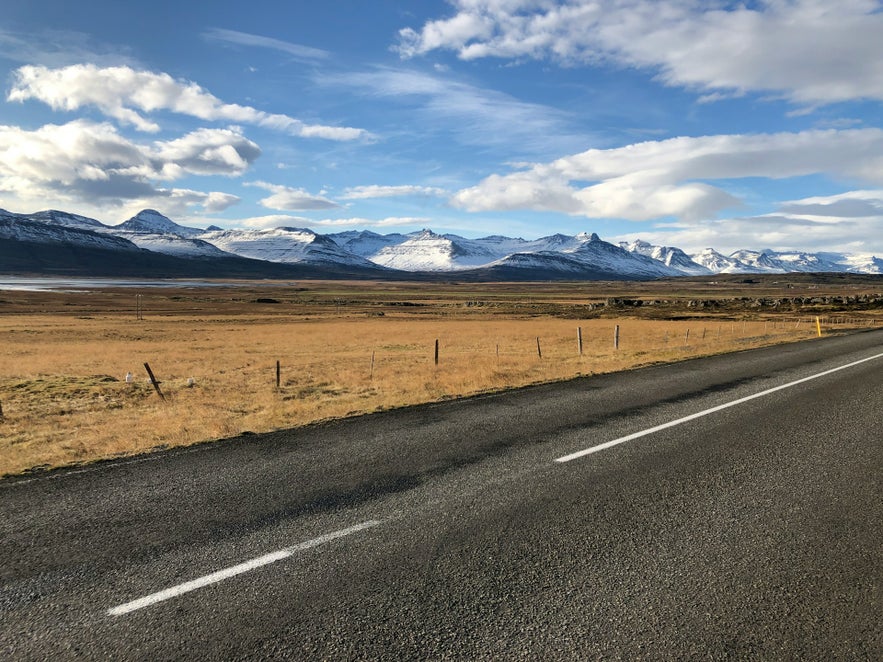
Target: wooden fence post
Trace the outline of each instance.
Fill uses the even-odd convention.
[[[437,366],[439,363],[439,341],[437,338],[435,341],[434,360],[434,364]]]
[[[538,336],[536,339],[537,350],[538,358],[542,359],[542,355],[540,342],[540,338]]]
[[[278,359],[276,362],[276,389],[279,390],[281,385],[281,364]]]
[[[160,383],[162,382],[157,381],[148,363],[145,361],[144,366],[148,374],[150,380],[157,394],[160,396],[162,400],[165,400],[165,396],[160,389]]]
[[[583,345],[582,330],[579,326],[577,330],[578,346],[578,353],[581,357],[583,354]]]
[[[620,328],[619,324],[615,325],[614,336],[614,349],[616,350],[620,349],[619,348]]]

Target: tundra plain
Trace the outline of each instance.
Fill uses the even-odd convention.
[[[883,277],[789,275],[770,277],[725,276],[640,283],[566,283],[346,282],[324,281],[215,283],[199,287],[87,288],[64,291],[0,291],[0,477],[326,421],[331,419],[464,396],[817,337],[817,317],[823,334],[840,333],[883,324]],[[160,384],[161,397],[149,380],[144,364],[148,363]]]

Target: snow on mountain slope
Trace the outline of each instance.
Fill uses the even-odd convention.
[[[530,241],[519,238],[510,238],[497,235],[474,239],[469,239],[453,234],[440,235],[428,230],[408,235],[375,235],[371,233],[348,239],[343,245],[375,263],[398,269],[416,271],[454,271],[484,267],[493,264],[510,255],[546,252],[568,253],[576,251],[590,240],[590,234],[571,236],[558,234]]]
[[[519,250],[522,252],[534,252],[549,251],[565,253],[571,253],[579,250],[586,244],[597,238],[597,234],[580,233],[574,236],[559,234],[544,237],[531,241],[525,241]]]
[[[713,273],[758,273],[760,270],[743,263],[738,260],[724,255],[711,248],[707,248],[690,256],[693,261],[706,268]]]
[[[383,248],[405,242],[409,239],[408,235],[396,233],[382,235],[369,231],[348,231],[326,235],[339,246],[350,253],[369,259]]]
[[[678,269],[668,266],[657,260],[639,253],[634,253],[602,240],[593,232],[588,241],[572,252],[569,255],[591,264],[592,266],[636,278],[641,277],[654,278],[684,275]]]
[[[831,260],[836,262],[844,271],[854,273],[877,274],[883,274],[883,259],[872,254],[865,253],[857,254],[822,253],[822,255]]]
[[[515,275],[520,269],[528,278],[530,271],[554,277],[556,273],[575,278],[651,278],[718,273],[842,272],[883,274],[883,259],[868,253],[852,253],[758,250],[740,250],[725,256],[710,248],[690,256],[677,247],[657,246],[638,240],[616,246],[603,241],[595,234],[582,233],[572,236],[557,234],[532,240],[496,235],[473,239],[425,230],[408,234],[395,233],[383,235],[368,231],[353,231],[321,235],[308,229],[278,228],[267,230],[223,230],[213,226],[205,230],[182,226],[154,210],[145,209],[120,225],[108,226],[94,219],[58,210],[21,214],[0,209],[0,238],[7,240],[65,243],[129,251],[140,248],[173,256],[208,259],[233,255],[274,262],[369,268],[393,268],[406,271],[452,272],[487,268],[500,274]]]
[[[205,232],[205,230],[183,226],[179,225],[157,211],[150,209],[146,209],[121,224],[110,228],[115,233],[135,233],[161,235],[166,234],[171,234],[187,238],[193,238]]]
[[[26,242],[67,244],[121,251],[138,251],[138,247],[126,239],[87,229],[52,224],[41,221],[35,221],[22,218],[5,216],[0,218],[0,238]]]
[[[558,271],[573,274],[573,277],[601,277],[639,279],[651,279],[683,275],[681,272],[647,256],[625,250],[621,247],[603,241],[595,234],[587,236],[577,247],[565,252],[548,250],[526,253],[516,253],[497,261],[491,266],[499,268],[532,268],[547,271]]]
[[[630,243],[620,241],[620,246],[626,250],[646,256],[661,262],[667,266],[674,268],[687,275],[707,275],[713,273],[710,269],[692,260],[685,252],[678,248],[665,246],[656,246],[641,240],[636,240]]]
[[[773,258],[767,251],[743,250],[732,252],[729,257],[746,266],[755,272],[762,273],[785,273],[787,270]]]
[[[231,257],[231,254],[220,249],[208,242],[200,239],[188,238],[170,234],[157,234],[118,232],[114,235],[126,239],[140,248],[151,251],[179,257],[200,258],[225,257]]]
[[[840,272],[848,270],[840,262],[844,256],[835,254],[798,252],[784,252],[764,251],[765,257],[773,264],[784,272]]]
[[[281,227],[272,229],[250,230],[223,230],[202,233],[198,238],[209,243],[222,250],[239,256],[282,263],[297,263],[336,264],[366,267],[376,266],[367,260],[344,249],[327,236],[317,234],[307,229]]]
[[[94,219],[79,215],[56,210],[44,210],[24,217],[41,221],[55,225],[100,231],[108,229],[103,223]]]
[[[477,242],[464,239],[455,235],[438,235],[428,229],[411,236],[402,243],[385,246],[369,257],[372,262],[390,268],[411,271],[454,271],[484,266],[494,261],[499,257]]]

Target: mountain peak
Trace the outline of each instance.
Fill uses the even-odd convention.
[[[117,229],[138,234],[170,234],[185,237],[192,237],[204,231],[179,225],[156,210],[150,209],[144,209],[117,227]]]

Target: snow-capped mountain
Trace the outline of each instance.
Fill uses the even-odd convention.
[[[550,250],[514,253],[501,259],[486,267],[485,271],[492,275],[502,278],[524,279],[528,277],[547,279],[557,278],[597,280],[649,280],[665,277],[680,276],[684,274],[649,257],[627,251],[621,247],[603,241],[594,234],[576,248],[567,252]]]
[[[786,271],[780,263],[767,251],[746,250],[745,249],[732,252],[729,257],[735,260],[739,263],[748,267],[754,272],[763,273],[785,273]]]
[[[784,273],[789,272],[831,272],[844,270],[840,262],[843,256],[839,256],[835,254],[799,252],[779,252],[764,250],[763,254],[767,263],[774,265]]]
[[[666,265],[674,268],[685,274],[696,275],[707,275],[713,273],[710,269],[696,262],[680,249],[675,247],[661,246],[656,246],[641,240],[636,240],[630,243],[626,242],[620,242],[621,247],[631,252],[641,254],[659,261]]]
[[[115,235],[127,239],[142,249],[173,256],[197,258],[230,257],[231,254],[206,241],[195,238],[187,238],[174,234],[138,233],[120,233]]]
[[[92,230],[100,231],[107,227],[97,220],[83,216],[56,210],[47,210],[38,212],[30,216],[30,218],[48,223],[54,225]]]
[[[146,209],[121,224],[109,227],[99,223],[100,228],[105,232],[127,239],[142,249],[173,256],[192,258],[229,257],[230,254],[211,244],[195,237],[209,231],[180,225],[155,210]]]
[[[249,258],[284,263],[312,263],[335,264],[377,268],[377,265],[342,248],[331,239],[307,229],[282,227],[278,228],[254,230],[221,230],[206,232],[199,235],[199,239],[229,253]]]
[[[724,255],[711,248],[707,248],[690,256],[693,261],[706,268],[713,273],[759,273],[759,270],[755,268],[743,263],[738,260]]]
[[[343,248],[359,255],[372,262],[391,268],[408,271],[458,271],[486,267],[514,254],[548,252],[567,253],[575,251],[591,239],[590,235],[584,233],[574,236],[558,234],[530,241],[496,235],[475,239],[469,239],[453,234],[437,234],[427,229],[415,233],[380,235],[369,232],[352,232],[329,235]]]
[[[179,225],[157,211],[150,209],[146,209],[119,225],[110,227],[113,232],[118,232],[159,235],[176,235],[180,237],[193,238],[207,231],[206,230],[188,227]]]
[[[837,259],[837,264],[845,268],[842,270],[853,273],[878,274],[883,274],[883,259],[871,254],[848,254],[822,253],[819,255],[830,256]]]
[[[598,234],[578,235],[571,239],[575,240],[575,244],[565,243],[567,250],[557,251],[545,250],[526,255],[541,256],[546,260],[547,267],[553,265],[552,259],[558,257],[569,271],[574,264],[583,265],[584,269],[591,270],[600,274],[619,274],[622,278],[637,279],[652,279],[685,275],[684,273],[659,261],[645,255],[629,251],[621,247],[601,240]],[[499,264],[512,264],[511,258],[505,258]],[[523,262],[525,253],[520,253],[518,259]],[[557,235],[555,241],[559,241],[560,235]]]
[[[263,264],[288,265],[326,275],[407,277],[411,273],[461,273],[470,278],[491,278],[646,279],[719,273],[841,272],[883,274],[883,259],[871,254],[759,250],[738,250],[726,256],[710,248],[689,256],[677,247],[653,245],[640,240],[615,245],[602,240],[595,234],[581,233],[573,236],[557,234],[532,240],[497,235],[473,239],[426,230],[406,234],[394,233],[383,235],[364,230],[321,235],[308,229],[284,227],[260,230],[225,230],[212,226],[204,230],[180,225],[153,209],[143,211],[119,225],[110,226],[91,218],[56,210],[19,214],[0,209],[0,236],[8,255],[16,254],[16,243],[43,244],[58,246],[86,246],[103,250],[138,252],[140,263],[154,254],[198,263],[201,272],[223,263],[229,269],[253,272]],[[266,267],[267,272],[282,273],[278,267]],[[249,258],[249,264],[233,263],[240,258]]]
[[[872,274],[883,273],[883,260],[871,254],[850,254],[830,252],[813,253],[800,251],[744,250],[735,251],[728,256],[724,256],[713,249],[708,248],[691,256],[693,260],[715,273],[785,273],[802,272],[815,273],[828,272],[863,273]]]
[[[73,246],[81,246],[118,251],[139,251],[138,247],[131,242],[123,238],[79,227],[51,224],[41,220],[32,220],[14,215],[0,215],[0,239],[11,240],[21,242],[63,244]]]
[[[390,268],[408,271],[453,271],[481,267],[497,260],[500,256],[488,250],[478,242],[468,240],[452,235],[438,235],[429,230],[424,231],[410,236],[401,243],[385,246],[368,258],[375,263]]]
[[[397,233],[382,235],[369,231],[347,231],[325,235],[344,250],[370,260],[372,256],[376,254],[383,248],[402,243],[408,240],[409,236]]]

